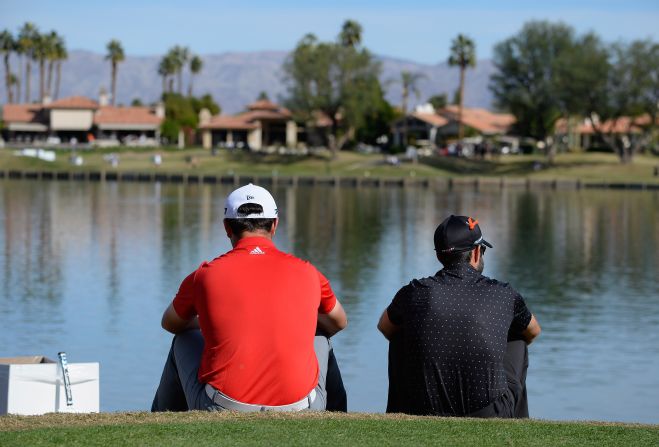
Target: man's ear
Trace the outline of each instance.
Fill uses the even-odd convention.
[[[279,220],[280,219],[276,218],[275,219],[271,228],[271,229],[270,233],[272,237],[274,237],[276,232],[277,227],[278,227]]]
[[[470,263],[476,269],[479,264],[479,262],[482,255],[481,256],[480,246],[476,246],[471,252],[471,256]]]
[[[233,235],[232,230],[227,221],[227,219],[224,219],[223,222],[226,233],[228,238],[231,239]]]

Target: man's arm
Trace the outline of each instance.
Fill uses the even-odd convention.
[[[337,298],[334,308],[329,313],[325,314],[319,313],[317,323],[317,329],[328,337],[331,337],[343,329],[347,326],[347,316],[341,304]]]
[[[183,319],[178,315],[171,303],[164,312],[162,318],[161,324],[162,328],[174,334],[177,334],[192,329],[199,329],[198,317],[195,316],[188,320]]]
[[[527,344],[531,344],[534,339],[541,333],[541,328],[534,315],[532,313],[531,319],[526,329],[522,331],[522,335],[525,340]]]
[[[392,336],[398,331],[400,327],[391,322],[389,318],[388,311],[389,310],[385,309],[381,316],[377,326],[378,330],[382,333],[387,340],[391,340]]]

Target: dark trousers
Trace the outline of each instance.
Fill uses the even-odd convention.
[[[506,353],[504,359],[504,366],[508,388],[506,392],[499,398],[486,407],[469,415],[470,417],[495,418],[529,418],[526,381],[528,366],[528,350],[526,342],[522,340],[508,341]]]
[[[223,410],[213,402],[206,393],[204,384],[200,383],[197,377],[204,343],[200,330],[192,330],[177,335],[174,337],[152,405],[151,411]],[[317,396],[311,409],[316,410],[324,409],[330,411],[347,411],[347,397],[338,365],[331,344],[326,337],[317,336],[314,345],[318,357],[320,372],[319,383],[316,389]]]
[[[488,405],[488,406],[465,416],[488,418],[529,418],[526,383],[528,364],[528,351],[526,343],[522,340],[508,341],[504,362],[504,367],[507,383],[507,390],[502,396]],[[425,408],[416,408],[410,405],[410,397],[401,386],[395,386],[403,380],[400,367],[395,367],[405,361],[403,341],[401,336],[391,339],[389,349],[389,387],[386,413],[429,414]]]

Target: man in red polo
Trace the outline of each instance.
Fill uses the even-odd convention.
[[[278,214],[274,198],[263,188],[250,184],[231,192],[226,201],[224,227],[233,247],[231,251],[201,266],[184,279],[176,296],[163,315],[162,326],[175,335],[151,411],[165,411],[229,409],[241,411],[325,409],[327,400],[326,380],[331,348],[328,337],[343,329],[347,323],[345,312],[333,293],[328,280],[311,264],[278,250],[272,240],[277,228]],[[315,336],[317,329],[326,336]]]

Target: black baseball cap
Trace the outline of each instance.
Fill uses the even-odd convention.
[[[492,248],[491,244],[483,239],[482,233],[477,220],[467,216],[459,216],[451,215],[440,224],[435,231],[434,236],[434,240],[435,250],[439,253],[457,253],[471,250],[477,246],[483,245]]]

